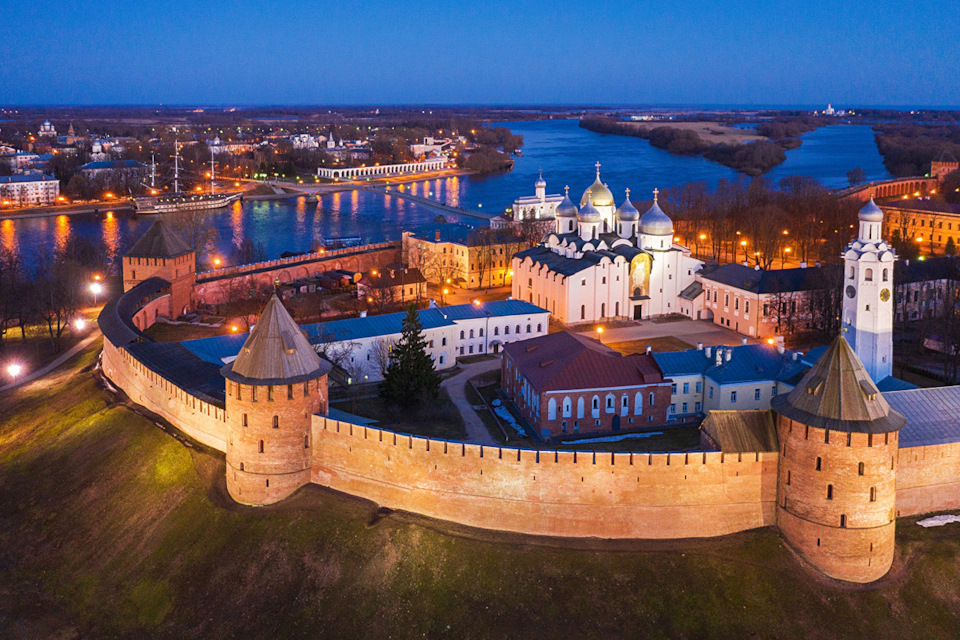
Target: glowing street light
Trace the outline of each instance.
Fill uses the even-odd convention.
[[[97,303],[97,296],[101,294],[103,290],[103,286],[98,282],[92,282],[89,287],[90,292],[94,295],[94,307]]]
[[[80,331],[84,330],[87,325],[86,321],[82,318],[78,318],[74,320],[73,327],[74,325],[75,330]]]
[[[23,366],[18,363],[10,363],[6,369],[7,373],[10,378],[15,379],[19,377],[23,372]]]

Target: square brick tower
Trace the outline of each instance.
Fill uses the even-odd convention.
[[[128,291],[141,282],[152,277],[158,277],[170,283],[171,295],[170,317],[176,317],[191,307],[192,292],[196,277],[196,254],[170,227],[161,220],[157,220],[137,241],[122,259],[122,271],[124,292]]]

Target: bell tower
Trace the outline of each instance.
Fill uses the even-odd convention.
[[[895,252],[882,238],[883,212],[872,199],[859,211],[859,236],[849,244],[844,254],[844,278],[843,282],[842,327],[848,341],[874,382],[878,382],[892,374],[893,282],[893,268],[896,257]]]

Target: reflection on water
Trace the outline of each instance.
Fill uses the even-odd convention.
[[[508,123],[513,131],[525,137],[524,151],[511,173],[485,177],[451,177],[395,186],[398,192],[430,197],[454,206],[500,212],[520,196],[533,195],[539,168],[543,168],[549,194],[562,194],[562,185],[569,184],[575,201],[594,178],[594,161],[602,162],[602,178],[621,199],[624,188],[630,187],[638,200],[647,198],[654,187],[662,188],[702,179],[712,187],[721,179],[737,179],[738,173],[701,158],[678,157],[650,146],[644,139],[596,134],[580,129],[575,120]],[[439,212],[408,200],[360,190],[323,195],[315,206],[304,198],[237,202],[229,208],[210,213],[207,219],[218,235],[215,252],[227,256],[248,237],[262,245],[269,259],[285,251],[309,251],[325,239],[359,235],[366,243],[400,239],[402,230],[412,230],[433,220]],[[3,221],[0,225],[0,243],[4,248],[20,250],[28,267],[34,264],[39,247],[60,248],[75,234],[106,245],[113,255],[124,252],[152,223],[155,217],[135,217],[126,212],[112,216],[92,214]],[[775,180],[790,174],[810,175],[833,187],[845,186],[847,170],[860,166],[871,180],[888,177],[877,152],[870,127],[837,125],[804,134],[802,147],[787,152],[787,161],[767,175]],[[478,220],[445,214],[451,220],[476,225]]]

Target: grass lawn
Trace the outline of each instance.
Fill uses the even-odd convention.
[[[898,522],[898,558],[892,575],[870,588],[849,588],[811,574],[788,550],[775,530],[765,529],[709,540],[611,542],[600,540],[561,541],[472,530],[400,513],[378,514],[375,505],[311,485],[281,504],[266,508],[239,507],[225,496],[223,454],[184,445],[101,390],[90,371],[96,354],[90,350],[61,373],[0,398],[0,637],[23,638],[423,638],[723,638],[844,639],[956,638],[960,623],[960,537],[957,524],[925,530],[904,519]]]
[[[694,346],[678,338],[671,336],[664,336],[628,341],[605,343],[610,347],[623,354],[644,353],[648,344],[656,352],[672,352],[685,350]]]
[[[461,440],[466,438],[466,431],[460,413],[442,389],[438,403],[429,406],[405,408],[390,404],[376,396],[342,400],[331,402],[330,406],[349,413],[378,420],[375,426],[397,431],[441,439]]]

